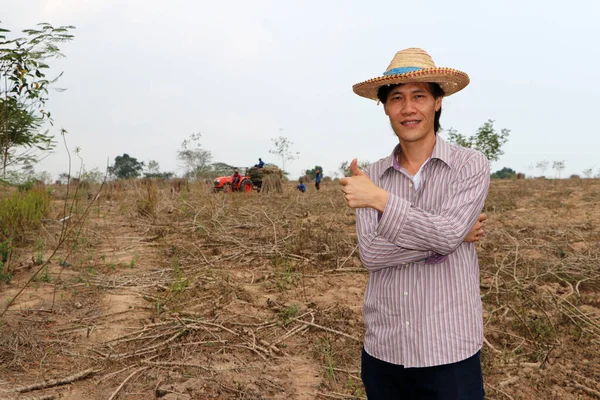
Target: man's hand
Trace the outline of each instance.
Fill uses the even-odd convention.
[[[373,208],[381,212],[384,211],[388,196],[387,191],[376,186],[363,171],[358,168],[358,163],[357,159],[353,159],[350,166],[351,171],[353,176],[340,179],[340,183],[343,187],[342,190],[346,201],[351,208]]]
[[[471,242],[478,243],[485,234],[483,227],[484,223],[488,218],[485,213],[481,213],[479,216],[477,221],[467,236],[464,241],[467,242]]]

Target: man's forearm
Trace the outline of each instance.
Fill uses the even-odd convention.
[[[357,209],[357,231],[361,261],[367,270],[373,271],[388,267],[392,267],[404,264],[423,261],[435,253],[427,251],[414,250],[400,247],[388,241],[377,233],[377,211],[370,209]]]

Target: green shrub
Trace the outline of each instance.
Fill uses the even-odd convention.
[[[4,263],[8,261],[12,248],[11,243],[13,242],[9,239],[2,242],[0,242],[0,262]]]
[[[503,168],[493,173],[490,177],[492,179],[516,179],[517,175],[517,174],[513,169],[506,167]]]
[[[24,182],[17,185],[18,190],[19,192],[23,192],[27,191],[32,190],[36,182],[31,180],[28,180]]]
[[[12,274],[8,271],[8,268],[5,268],[4,262],[0,261],[0,282],[10,283],[8,282],[10,282],[12,278]]]
[[[28,191],[15,193],[7,197],[0,200],[0,241],[5,241],[11,239],[16,243],[23,241],[27,232],[40,226],[42,218],[46,216],[50,210],[51,198],[47,191],[40,188],[34,188]]]

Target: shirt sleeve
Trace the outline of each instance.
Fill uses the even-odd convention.
[[[435,254],[431,251],[424,251],[407,249],[399,246],[382,237],[377,231],[381,214],[376,210],[369,208],[358,208],[356,211],[356,226],[361,260],[364,267],[370,271],[376,271],[384,268],[397,266],[403,264],[409,263],[422,262],[428,257]],[[366,170],[367,175],[370,175],[370,171]]]
[[[378,211],[368,208],[360,208],[356,210],[356,222],[360,256],[363,266],[370,271],[376,271],[384,268],[396,266],[407,263],[422,262],[428,257],[434,254],[432,251],[424,251],[407,249],[399,246],[380,236],[377,232]]]
[[[489,186],[489,162],[482,154],[476,153],[459,171],[457,179],[448,186],[449,193],[438,214],[424,211],[414,206],[409,202],[396,195],[389,193],[385,208],[377,227],[377,231],[381,237],[400,247],[417,251],[431,251],[443,255],[450,254],[461,245],[475,223],[484,205]]]

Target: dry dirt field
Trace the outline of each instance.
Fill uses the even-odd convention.
[[[367,274],[361,267],[356,248],[354,211],[346,207],[335,183],[326,184],[318,194],[311,185],[306,195],[294,191],[291,182],[282,194],[211,194],[210,187],[197,183],[174,195],[167,186],[139,182],[104,188],[97,200],[82,192],[72,210],[67,209],[67,239],[45,267],[63,228],[65,187],[55,187],[53,209],[41,228],[15,249],[9,263],[14,275],[10,283],[0,283],[0,311],[13,301],[0,320],[0,399],[344,399],[364,399],[359,362],[363,331],[361,309]],[[486,340],[482,355],[487,399],[600,399],[600,179],[493,181],[485,210],[489,216],[486,239],[478,246]],[[19,292],[41,266],[41,271],[18,296]]]

